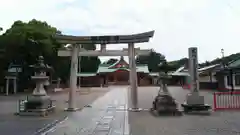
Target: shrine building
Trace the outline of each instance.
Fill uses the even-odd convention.
[[[77,75],[79,80],[80,78],[81,82],[81,86],[84,87],[90,86],[88,87],[99,86],[118,85],[128,85],[129,83],[129,71],[130,71],[128,62],[125,61],[123,57],[121,57],[118,61],[111,65],[107,64],[100,64],[97,72],[95,73],[78,73]],[[138,85],[141,86],[151,85],[154,81],[154,79],[153,75],[149,73],[148,67],[149,66],[140,64],[142,65],[137,64],[136,66],[137,76]]]

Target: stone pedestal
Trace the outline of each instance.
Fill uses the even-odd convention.
[[[204,96],[199,95],[199,93],[197,92],[191,92],[193,93],[189,93],[186,98],[187,99],[186,102],[187,104],[192,105],[204,105]]]
[[[27,116],[37,115],[44,116],[48,114],[49,112],[54,110],[55,106],[53,106],[52,101],[50,98],[50,96],[48,96],[44,88],[44,83],[48,78],[47,76],[43,76],[39,75],[40,76],[33,76],[32,79],[35,80],[36,80],[36,88],[34,90],[32,95],[28,97],[27,102],[25,102],[24,109],[24,110],[19,112],[19,115],[29,115]]]
[[[168,77],[164,74],[165,75],[160,76],[159,80],[160,84],[160,89],[157,96],[156,96],[154,101],[153,102],[153,106],[152,110],[157,112],[159,114],[169,114],[175,115],[179,115],[183,114],[179,111],[178,106],[175,100],[169,92],[168,87],[167,89],[166,79],[170,78]]]
[[[28,102],[26,104],[26,109],[29,110],[33,110],[31,111],[36,110],[42,110],[47,109],[52,106],[52,102],[49,96],[45,95],[46,96],[35,96],[33,95],[28,97]]]
[[[162,92],[164,93],[159,93],[157,97],[156,95],[154,102],[153,101],[153,106],[152,110],[156,111],[159,114],[164,114],[177,115],[181,115],[181,113],[178,108],[178,106],[175,100],[169,93],[166,93]]]

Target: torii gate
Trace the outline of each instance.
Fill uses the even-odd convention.
[[[59,50],[58,52],[58,56],[66,57],[71,56],[71,64],[70,83],[69,102],[67,110],[70,111],[74,111],[77,109],[75,105],[75,96],[77,85],[77,78],[78,60],[78,56],[129,56],[129,62],[130,74],[129,76],[131,92],[132,108],[131,110],[135,111],[139,111],[140,110],[138,106],[137,87],[137,76],[136,69],[135,56],[138,55],[147,55],[152,51],[150,50],[142,50],[134,48],[134,43],[139,43],[148,42],[150,38],[154,36],[154,31],[150,31],[148,32],[130,35],[123,35],[101,36],[78,36],[60,35],[56,35],[55,37],[58,41],[59,42],[63,44],[71,44],[71,50],[69,49]],[[106,44],[125,44],[123,43],[128,44],[128,48],[127,49],[119,50],[106,50]],[[97,51],[91,51],[93,50],[88,51],[81,48],[81,44],[100,44],[101,46],[101,50]]]

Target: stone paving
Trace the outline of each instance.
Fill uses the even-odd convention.
[[[127,87],[112,87],[110,91],[105,95],[94,102],[91,107],[87,108],[85,108],[79,112],[73,112],[70,116],[69,115],[67,120],[60,124],[59,124],[43,134],[46,135],[129,135],[128,114],[127,107],[128,109],[127,94]]]
[[[130,104],[128,86],[123,86],[121,87],[109,87],[109,92],[102,97],[97,99],[91,106],[76,112],[70,113],[65,121],[52,127],[42,131],[37,134],[46,135],[240,135],[240,113],[236,111],[214,112],[210,115],[200,114],[186,114],[182,116],[154,116],[147,110],[152,107],[152,102],[158,91],[158,87],[139,87],[138,89],[139,107],[145,109],[145,111],[137,112],[132,112],[128,111]],[[184,90],[179,87],[169,87],[169,91],[176,99],[178,103],[183,103],[189,90]],[[202,90],[200,95],[204,95],[206,103],[212,105],[212,92]],[[26,135],[30,134],[26,127],[20,130],[25,130]],[[17,133],[17,126],[12,127],[16,129],[15,133]],[[37,120],[32,122],[38,123]],[[14,129],[12,133],[14,134]]]
[[[56,113],[50,115],[45,117],[25,117],[15,116],[14,113],[17,112],[17,108],[18,100],[20,99],[24,99],[26,95],[22,94],[20,95],[0,96],[0,105],[1,109],[0,110],[0,135],[31,135],[46,131],[48,128],[60,121],[64,119],[68,116],[68,112],[63,111],[67,106],[68,93],[59,93],[55,94],[50,94],[53,100],[56,100],[55,103],[57,107],[56,109]],[[86,105],[90,104],[99,97],[103,96],[108,90],[96,88],[87,93],[85,91],[83,94],[79,92],[77,94],[77,107],[82,108]]]
[[[129,112],[129,119],[130,131],[132,135],[240,135],[240,112],[234,111],[218,112],[214,112],[213,111],[211,115],[207,115],[203,113],[199,113],[191,114],[180,116],[154,116],[150,113],[146,111],[135,113],[137,112]],[[158,88],[150,87],[141,87],[138,89],[139,103],[140,108],[150,108],[155,95],[157,94]],[[176,98],[177,102],[182,103],[184,102],[186,95],[190,90],[184,90],[179,87],[169,87],[170,93]],[[212,105],[212,96],[211,91],[207,91],[201,90],[201,95],[204,95],[206,103]]]
[[[158,91],[158,88],[154,87],[142,87],[138,88],[139,106],[144,109],[144,111],[138,112],[134,112],[128,111],[129,104],[130,99],[126,99],[130,97],[129,95],[130,91],[128,91],[128,86],[122,87],[111,87],[109,92],[103,97],[97,100],[92,106],[92,108],[86,108],[79,112],[75,112],[70,115],[66,121],[56,126],[44,133],[44,135],[131,135],[199,135],[240,135],[240,116],[238,112],[215,112],[210,115],[200,114],[196,114],[180,116],[165,116],[167,117],[160,116],[158,117],[154,116],[147,110],[151,108],[152,102]],[[169,87],[170,92],[176,99],[180,103],[184,102],[186,94],[190,92],[179,87]],[[201,95],[204,95],[206,99],[206,103],[211,104],[212,102],[211,96],[211,92],[201,91]]]

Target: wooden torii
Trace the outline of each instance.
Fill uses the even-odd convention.
[[[139,43],[148,42],[150,38],[152,38],[154,34],[154,31],[148,31],[150,32],[138,33],[140,34],[125,35],[121,35],[99,36],[81,36],[59,35],[55,35],[55,37],[58,41],[59,42],[63,44],[71,44],[71,47],[67,49],[60,49],[58,52],[58,56],[66,57],[71,56],[71,63],[70,84],[69,101],[69,105],[67,110],[72,111],[76,110],[77,109],[75,103],[75,96],[77,85],[77,77],[78,61],[78,57],[81,56],[129,56],[129,62],[130,74],[129,76],[131,91],[132,106],[131,110],[135,111],[139,111],[141,109],[138,107],[137,88],[137,76],[136,69],[135,56],[138,55],[147,55],[152,51],[150,50],[140,50],[140,48],[136,48],[134,47],[134,43]],[[128,48],[127,49],[119,50],[106,50],[106,44],[128,44]],[[100,44],[102,48],[98,51],[89,50],[85,50],[81,48],[81,44]]]

